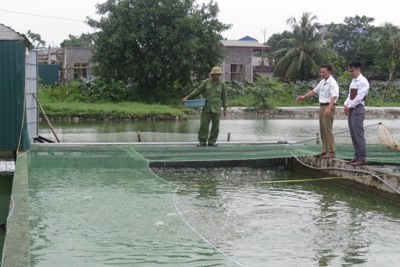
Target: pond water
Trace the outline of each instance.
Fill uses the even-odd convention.
[[[294,173],[279,169],[154,169],[157,175],[178,186],[175,199],[177,208],[189,225],[206,240],[245,267],[292,266],[397,266],[400,259],[400,204],[381,199],[365,192],[355,191],[328,181],[317,181],[287,182],[287,180],[303,180],[325,176],[319,172],[309,171]],[[196,142],[199,123],[198,118],[181,121],[132,121],[80,122],[81,123],[59,122],[52,124],[62,142],[137,142],[137,131],[141,131],[142,142]],[[319,130],[318,119],[223,119],[221,123],[219,142],[225,142],[229,133],[231,141],[249,141],[253,142],[278,141],[315,142],[314,138]],[[400,141],[400,125],[396,119],[376,120],[365,120],[367,142],[373,144],[379,143],[377,125],[380,121],[385,125],[396,139]],[[337,143],[351,143],[346,120],[336,120],[333,125]],[[50,131],[45,124],[40,124],[40,135],[54,140]]]
[[[10,175],[0,175],[0,261],[1,263],[3,247],[5,235],[5,228],[7,220],[9,209],[10,201],[10,197],[12,185],[12,176]]]
[[[138,131],[141,131],[141,142],[196,142],[200,122],[198,118],[179,121],[116,121],[82,122],[77,123],[69,122],[54,122],[53,126],[61,142],[138,142]],[[218,142],[226,142],[230,133],[230,141],[239,142],[247,141],[252,142],[279,141],[294,141],[301,142],[308,140],[315,142],[316,133],[319,133],[319,120],[310,119],[221,119],[220,132]],[[379,143],[377,127],[378,123],[382,122],[396,139],[400,141],[400,123],[395,119],[383,119],[365,120],[365,132],[368,143]],[[334,120],[334,131],[337,143],[351,143],[348,129],[347,120]],[[41,123],[39,134],[52,140],[56,140],[46,123]]]
[[[319,172],[292,173],[282,170],[227,169],[209,170],[161,170],[156,170],[157,174],[178,186],[176,201],[178,208],[190,225],[207,240],[244,266],[255,267],[279,266],[398,266],[400,259],[400,204],[386,201],[363,192],[354,191],[327,181],[299,182],[271,182],[314,178],[322,176]]]

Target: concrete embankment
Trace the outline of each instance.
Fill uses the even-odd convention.
[[[319,106],[295,106],[293,107],[278,107],[274,109],[265,111],[260,110],[252,108],[238,107],[229,107],[228,113],[234,117],[237,116],[257,116],[262,117],[262,116],[274,118],[297,119],[297,118],[301,119],[305,118],[316,119],[318,118],[319,110]],[[366,118],[400,118],[400,107],[370,107],[366,106]],[[336,118],[348,118],[343,111],[343,106],[335,106],[336,110],[335,115]],[[199,112],[200,110],[196,111]]]
[[[334,176],[343,177],[343,179],[337,179],[333,182],[344,184],[350,188],[354,188],[363,192],[369,193],[396,201],[400,201],[400,173],[394,171],[389,168],[385,168],[373,165],[354,166],[346,164],[344,160],[336,158],[330,159],[323,159],[310,156],[297,157],[298,160],[296,164],[304,164],[312,168],[317,169]]]

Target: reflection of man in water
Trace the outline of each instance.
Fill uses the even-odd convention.
[[[184,101],[191,98],[194,98],[201,94],[205,97],[206,101],[205,105],[202,110],[200,128],[198,133],[198,137],[199,143],[197,146],[206,146],[208,141],[208,146],[216,147],[217,146],[216,142],[219,134],[219,130],[221,111],[221,105],[223,108],[223,114],[226,118],[227,104],[227,93],[226,86],[224,82],[220,81],[220,77],[222,73],[221,68],[217,67],[213,67],[210,73],[211,78],[204,80],[199,87],[187,96],[182,99]],[[211,121],[211,131],[209,127]]]
[[[320,109],[319,112],[319,121],[321,138],[323,146],[322,152],[316,155],[316,157],[331,158],[335,158],[335,150],[334,137],[332,129],[333,125],[335,110],[335,105],[337,101],[339,94],[339,87],[336,81],[331,74],[332,70],[332,66],[329,64],[325,64],[320,66],[320,76],[322,79],[317,86],[306,94],[302,96],[296,97],[296,102],[300,102],[305,99],[312,96],[318,94],[319,96]]]

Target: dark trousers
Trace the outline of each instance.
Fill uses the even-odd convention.
[[[355,151],[355,159],[359,160],[366,161],[367,157],[367,153],[366,142],[364,134],[364,126],[365,110],[364,106],[361,104],[356,107],[350,110],[348,117],[348,124],[352,141],[353,146]]]
[[[219,113],[214,113],[209,111],[205,111],[203,108],[203,111],[201,115],[201,121],[198,135],[198,139],[200,144],[212,144],[216,143],[219,133],[220,118],[221,114],[218,112]],[[211,123],[211,131],[210,128],[210,121]]]

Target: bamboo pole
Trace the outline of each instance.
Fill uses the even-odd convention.
[[[35,94],[33,94],[33,96],[35,99],[40,109],[44,116],[46,121],[50,128],[58,143],[60,143],[60,141],[57,135],[48,118],[46,114]]]

